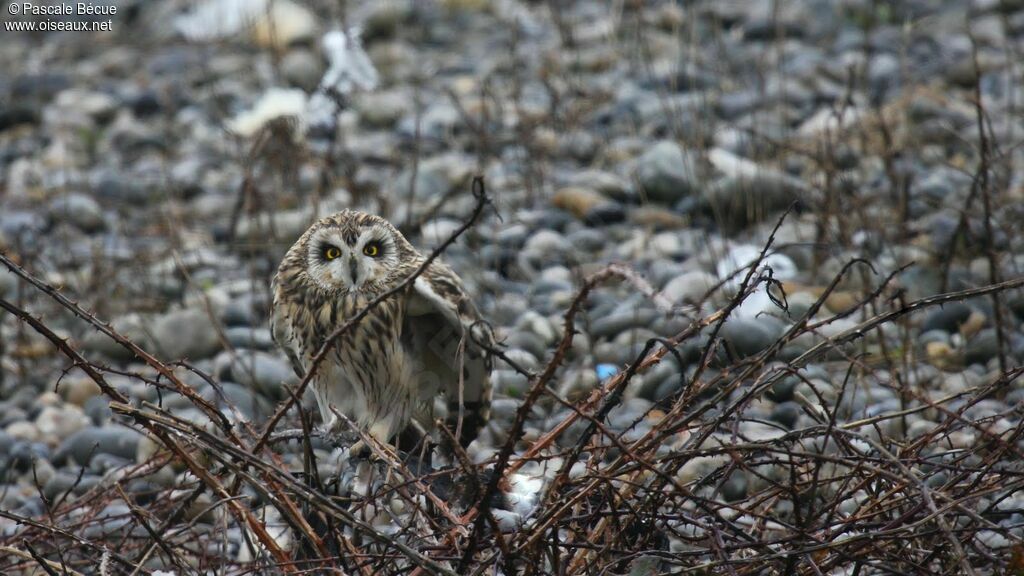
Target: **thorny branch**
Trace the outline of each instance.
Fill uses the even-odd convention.
[[[1020,377],[1022,369],[1011,369],[978,386],[934,398],[915,390],[906,408],[837,422],[848,382],[833,399],[801,370],[811,362],[833,357],[848,364],[847,381],[871,382],[871,364],[852,345],[868,345],[880,329],[944,303],[994,295],[1024,287],[1024,277],[907,302],[885,297],[902,269],[892,271],[846,309],[824,315],[825,303],[852,268],[866,262],[852,259],[800,317],[767,348],[744,358],[722,356],[717,335],[743,301],[759,287],[780,288],[762,262],[771,249],[770,239],[756,260],[744,267],[738,290],[712,310],[703,302],[686,311],[689,324],[673,337],[650,339],[630,363],[574,405],[557,394],[555,385],[570,354],[591,294],[617,279],[641,293],[664,315],[679,315],[640,277],[623,265],[610,265],[585,279],[564,314],[562,334],[549,359],[536,371],[526,370],[500,348],[478,342],[497,359],[530,379],[498,454],[479,464],[457,451],[454,468],[415,472],[385,451],[385,484],[364,494],[332,495],[337,478],[312,482],[287,468],[276,449],[290,440],[309,442],[318,435],[305,421],[298,431],[275,431],[316,371],[317,361],[255,439],[176,376],[173,369],[4,255],[0,259],[18,277],[128,350],[209,418],[212,426],[200,426],[156,406],[134,400],[106,382],[107,372],[158,385],[154,378],[97,365],[25,308],[0,299],[1,308],[38,333],[100,387],[117,415],[149,433],[165,450],[156,457],[171,460],[188,472],[194,484],[180,496],[146,502],[131,494],[121,479],[109,493],[127,503],[128,521],[144,536],[126,547],[79,536],[77,525],[33,519],[1,511],[0,516],[18,524],[17,538],[1,544],[20,562],[30,562],[45,572],[70,573],[102,557],[132,573],[146,573],[143,563],[156,554],[175,564],[194,554],[192,536],[198,522],[188,512],[205,492],[213,496],[201,514],[227,510],[219,518],[255,537],[256,565],[292,572],[342,566],[351,573],[485,573],[499,565],[508,572],[565,573],[622,572],[634,562],[654,559],[683,573],[717,570],[742,574],[809,566],[809,573],[826,572],[870,553],[874,563],[905,573],[923,573],[933,564],[970,573],[997,556],[977,543],[977,534],[989,530],[1020,546],[1021,539],[992,520],[1011,494],[1024,486],[1000,461],[1024,457],[1018,445],[1024,426],[997,427],[1004,414],[976,414],[976,407]],[[674,361],[681,384],[674,395],[651,407],[628,427],[613,426],[609,418],[630,392],[630,384],[668,359]],[[776,424],[771,437],[752,437],[746,426],[769,424],[747,415],[752,405],[788,377],[807,387],[794,395],[802,411],[801,424],[791,429]],[[518,476],[535,474],[544,469],[536,508],[512,530],[501,519],[506,494]],[[477,179],[473,214],[400,286],[371,303],[361,314],[408,286],[481,215],[488,199]],[[928,414],[937,424],[912,442],[896,443],[881,431],[910,415]],[[521,442],[532,411],[553,404],[571,410],[530,443]],[[309,545],[302,554],[282,543],[254,504],[256,498],[277,511],[288,530]],[[104,500],[96,496],[56,503],[55,518],[86,514]],[[66,564],[46,557],[51,549],[46,539],[74,543],[82,550]],[[443,493],[447,483],[475,486],[464,513]],[[975,441],[944,461],[933,458],[930,447],[955,443],[966,433]],[[731,477],[745,473],[749,484],[741,495],[722,498]],[[317,356],[321,361],[334,340],[362,318],[357,315],[325,342]],[[372,513],[385,514],[396,529],[387,533],[369,518]],[[783,354],[793,343],[810,338],[814,343],[785,358]],[[202,565],[226,567],[231,560],[206,556]],[[825,334],[831,325],[858,316],[852,326]],[[670,535],[687,545],[670,551],[663,542]],[[630,432],[643,421],[652,423],[643,435]],[[398,514],[386,502],[401,502],[406,512]]]

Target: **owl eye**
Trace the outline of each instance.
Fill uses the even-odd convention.
[[[380,244],[377,242],[371,242],[364,246],[363,251],[364,254],[370,257],[377,257],[380,253]]]
[[[334,246],[326,246],[323,253],[326,260],[332,260],[338,258],[341,254],[340,249]]]

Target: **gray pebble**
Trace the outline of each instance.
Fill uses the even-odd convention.
[[[134,358],[134,354],[105,335],[97,331],[92,331],[81,341],[82,349],[88,353],[96,353],[115,361],[126,362]],[[112,328],[146,350],[152,344],[149,336],[149,323],[138,314],[133,313],[116,318],[111,322]]]
[[[275,343],[268,328],[252,328],[244,326],[236,326],[225,329],[225,336],[231,346],[235,348],[265,350],[270,350],[274,349]]]
[[[971,307],[961,302],[950,302],[936,308],[926,316],[921,326],[921,331],[925,332],[933,330],[940,330],[950,334],[956,333],[962,324],[967,321],[972,311]]]
[[[289,361],[279,355],[264,352],[239,350],[233,358],[225,354],[218,358],[217,362],[220,367],[217,371],[220,378],[227,381],[236,382],[260,393],[268,398],[279,399],[284,392],[283,385],[297,383],[297,377]]]
[[[196,360],[213,356],[222,346],[215,326],[206,312],[198,309],[183,309],[168,313],[155,319],[152,323],[152,334],[157,348],[165,359],[171,360],[184,359]]]
[[[664,140],[655,144],[637,160],[636,175],[644,194],[653,201],[673,204],[682,198],[695,192],[700,185],[697,163],[692,152],[685,151],[675,142]]]
[[[62,443],[58,451],[58,458],[62,456],[69,458],[83,466],[87,465],[95,454],[109,454],[123,458],[134,460],[140,437],[140,433],[130,428],[119,426],[109,426],[105,427],[88,427],[77,432]]]
[[[289,51],[282,59],[280,63],[281,72],[287,82],[308,92],[315,90],[319,83],[323,74],[323,64],[320,58],[311,51],[301,48],[297,48]]]
[[[53,223],[67,222],[87,233],[94,233],[102,230],[106,227],[101,206],[91,197],[84,194],[72,192],[57,197],[50,202],[49,209],[49,216]]]
[[[985,364],[990,360],[997,357],[999,353],[999,346],[997,334],[994,328],[988,328],[979,332],[970,339],[967,343],[964,350],[964,359],[966,364]]]
[[[799,419],[802,412],[801,406],[794,402],[782,402],[774,407],[771,412],[770,419],[789,429],[794,429]]]

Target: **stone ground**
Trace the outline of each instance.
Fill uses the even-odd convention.
[[[646,434],[683,390],[683,376],[726,377],[732,360],[762,353],[802,316],[850,260],[866,259],[845,275],[813,320],[825,320],[817,331],[788,343],[776,360],[787,361],[877,313],[916,299],[1021,276],[1022,140],[1021,51],[1024,47],[1024,4],[1011,1],[829,1],[561,2],[477,1],[280,3],[235,29],[188,1],[118,2],[112,32],[2,33],[0,91],[0,249],[164,361],[186,359],[197,370],[180,376],[237,422],[263,423],[297,379],[268,333],[268,282],[282,254],[315,217],[348,206],[386,215],[425,252],[448,236],[471,211],[470,177],[482,173],[495,209],[445,253],[515,362],[532,371],[545,365],[562,333],[562,318],[583,278],[610,263],[625,263],[652,285],[656,299],[627,281],[601,286],[587,300],[571,350],[551,386],[564,400],[580,400],[635,359],[649,337],[669,337],[728,302],[784,212],[766,265],[779,285],[752,291],[721,329],[722,352],[701,369],[698,341],[631,381],[606,426],[630,440]],[[954,301],[871,331],[858,346],[852,381],[850,356],[820,357],[745,407],[737,434],[753,442],[816,424],[806,402],[834,410],[840,424],[902,411],[985,387],[1024,359],[1024,298],[1013,290],[1000,297]],[[0,510],[40,519],[56,504],[85,499],[155,453],[153,441],[112,413],[99,387],[11,314],[0,316]],[[147,366],[2,268],[0,297],[27,308],[108,371],[109,382],[135,401],[161,402],[178,416],[206,426],[206,415],[182,397],[158,391]],[[266,110],[314,95],[331,61],[320,40],[341,25],[361,27],[366,54],[379,76],[375,86],[356,87],[327,118],[265,124]],[[1022,384],[1011,377],[1001,390],[970,406],[972,421],[932,447],[937,458],[950,458],[988,436],[1017,435]],[[1007,557],[1024,535],[1024,493],[1017,487],[970,502],[993,526],[963,543],[988,558]],[[483,462],[501,446],[529,381],[498,361],[494,417],[469,454]],[[946,412],[923,408],[881,425],[874,436],[903,446],[943,425]],[[125,484],[127,492],[151,498],[192,480],[184,470],[167,466]],[[545,396],[532,409],[519,452],[571,411]],[[760,478],[742,469],[705,494],[730,502],[757,492]],[[679,471],[686,482],[711,474],[722,464],[708,461]],[[0,539],[14,546],[22,526],[0,517]],[[94,515],[117,519],[126,516],[127,504],[116,498]],[[893,280],[870,306],[853,308],[892,273]],[[301,469],[301,446],[282,447],[285,464]],[[241,555],[241,531],[234,527],[226,554]],[[938,469],[921,471],[921,481],[943,485]],[[583,430],[577,425],[560,442],[569,447]],[[332,450],[316,444],[329,473]],[[672,535],[671,551],[695,545]],[[534,511],[526,507],[510,522],[527,522]],[[979,137],[976,102],[986,121]]]

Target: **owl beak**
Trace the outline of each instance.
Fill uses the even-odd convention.
[[[349,262],[350,277],[354,285],[358,286],[359,284],[357,279],[358,267],[358,262],[355,257],[350,257]]]

